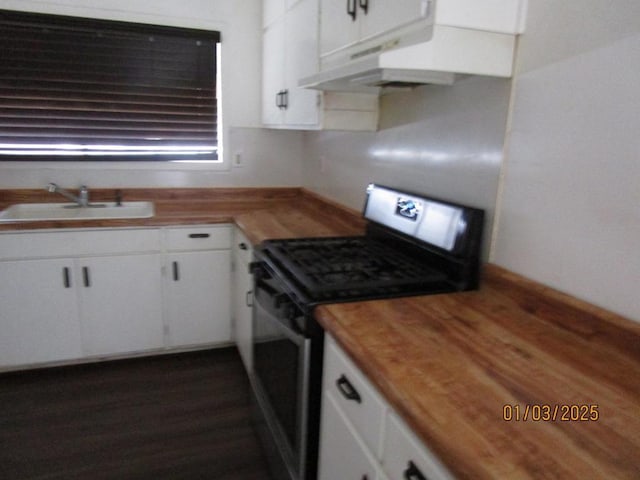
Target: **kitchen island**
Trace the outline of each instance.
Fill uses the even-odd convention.
[[[479,291],[321,306],[314,311],[318,320],[418,435],[458,478],[488,479],[493,478],[525,479],[544,478],[640,478],[640,325],[506,271],[494,265],[485,265],[483,282]],[[125,220],[34,222],[0,225],[1,230],[48,228],[79,228],[193,224],[236,223],[254,245],[268,238],[361,234],[364,225],[358,214],[303,189],[192,189],[159,191],[143,190],[125,191],[126,200],[154,200],[157,214],[153,219]],[[0,193],[0,209],[19,199],[34,201],[36,191]],[[110,192],[95,192],[98,200]]]

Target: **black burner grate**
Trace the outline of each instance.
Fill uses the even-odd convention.
[[[263,251],[286,269],[306,291],[312,297],[321,299],[344,298],[356,296],[373,296],[396,295],[431,282],[439,282],[446,279],[445,275],[429,267],[420,259],[392,248],[385,244],[365,237],[331,237],[306,239],[274,240],[265,242]]]

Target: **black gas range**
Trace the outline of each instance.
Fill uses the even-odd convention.
[[[316,478],[320,410],[323,333],[312,314],[314,306],[321,304],[463,291],[477,288],[479,280],[480,252],[484,215],[482,210],[373,184],[368,186],[363,216],[368,221],[365,236],[325,237],[267,240],[257,248],[253,265],[254,283],[254,331],[253,340],[254,370],[252,381],[264,428],[265,445],[272,448],[272,466],[277,480],[312,480]]]

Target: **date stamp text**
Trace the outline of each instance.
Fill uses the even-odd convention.
[[[597,404],[528,404],[524,405],[514,404],[504,404],[502,411],[502,419],[505,421],[525,422],[529,421],[536,422],[553,422],[557,421],[566,422],[591,422],[598,421],[600,417],[599,409]]]

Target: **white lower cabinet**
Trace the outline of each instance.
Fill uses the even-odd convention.
[[[231,341],[230,306],[230,251],[217,251],[173,253],[167,255],[166,270],[167,274],[166,305],[168,346],[172,347],[210,343],[222,343]]]
[[[164,231],[163,244],[167,252],[165,256],[165,302],[167,341],[169,347],[191,346],[228,343],[231,339],[231,256],[232,228],[226,224],[218,226],[192,226],[169,228]]]
[[[160,254],[112,256],[76,259],[79,285],[82,332],[85,348],[85,354],[91,356],[139,352],[163,347],[161,278],[159,274],[161,267]]]
[[[252,245],[239,229],[236,227],[233,246],[233,312],[235,341],[241,357],[247,371],[252,372],[252,312],[253,290],[253,279],[249,269],[250,262],[252,261],[253,255]]]
[[[81,229],[0,233],[0,370],[4,370],[86,358],[114,356],[231,342],[231,226],[221,225],[160,228]],[[180,279],[175,281],[173,265]]]
[[[417,437],[396,413],[390,412],[387,418],[384,448],[383,452],[382,463],[385,471],[392,480],[414,479],[445,480],[454,480],[453,476],[444,466],[421,442]]]
[[[319,480],[345,479],[364,480],[378,479],[383,480],[453,480],[453,476],[423,444],[393,410],[375,388],[328,334],[325,343],[319,469]]]
[[[72,280],[73,259],[41,259],[32,260],[5,261],[0,263],[0,367],[66,360],[83,356],[77,296]]]
[[[385,478],[378,467],[378,463],[361,440],[347,417],[341,410],[332,395],[325,393],[322,406],[323,410],[321,437],[321,457],[319,469],[319,480],[351,479],[358,480],[372,480]]]

